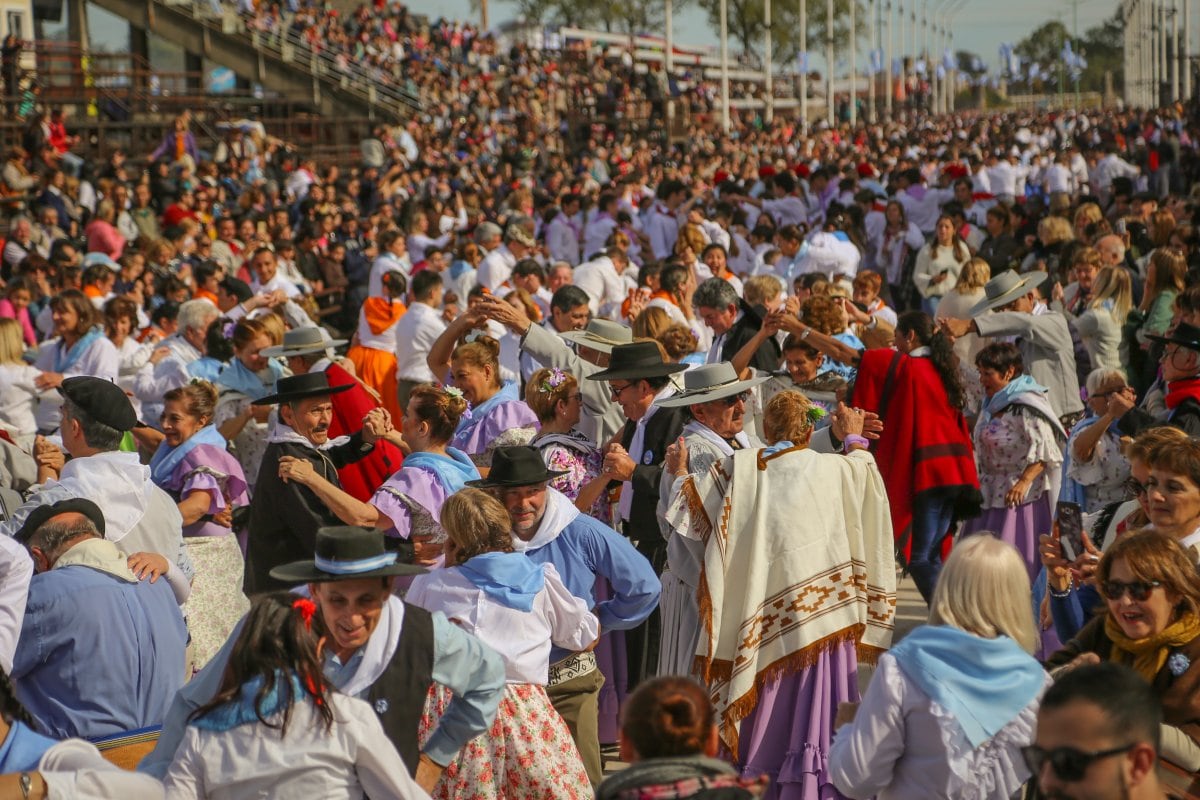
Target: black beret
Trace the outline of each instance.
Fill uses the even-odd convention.
[[[64,380],[59,388],[61,394],[97,421],[122,432],[131,430],[137,425],[137,416],[129,399],[121,388],[112,382],[101,378],[89,376],[76,376]]]
[[[28,541],[40,527],[54,517],[65,513],[74,512],[82,514],[92,522],[101,536],[105,535],[105,519],[101,510],[93,501],[83,498],[69,498],[52,504],[39,506],[26,519],[14,537],[18,541],[23,543]]]

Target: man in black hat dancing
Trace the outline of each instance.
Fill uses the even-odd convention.
[[[279,404],[278,419],[270,434],[252,499],[247,546],[245,589],[248,595],[287,587],[269,576],[269,571],[282,564],[300,559],[313,552],[317,528],[339,524],[337,517],[304,485],[290,479],[299,462],[310,462],[313,470],[340,488],[338,470],[346,464],[358,461],[373,451],[376,441],[386,436],[391,427],[391,420],[383,409],[372,410],[363,420],[363,428],[350,437],[330,440],[328,435],[333,416],[332,395],[349,389],[350,385],[330,386],[325,372],[312,372],[280,379],[277,383],[276,394],[255,401],[255,405]]]
[[[1146,337],[1165,344],[1161,360],[1161,377],[1165,392],[1166,418],[1162,419],[1142,408],[1134,407],[1135,397],[1130,389],[1110,396],[1107,414],[1118,422],[1118,429],[1123,435],[1134,436],[1147,428],[1165,424],[1178,428],[1192,436],[1200,435],[1200,327],[1181,321],[1171,334],[1162,336],[1152,335]]]

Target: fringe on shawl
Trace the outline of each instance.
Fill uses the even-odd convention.
[[[738,726],[757,706],[760,690],[769,683],[813,666],[823,654],[848,642],[855,642],[860,653],[865,647],[858,643],[865,630],[866,625],[859,623],[823,638],[768,665],[756,673],[752,687],[744,695],[730,702],[722,713],[719,725],[721,737],[736,761],[739,757],[739,746],[740,740]],[[714,661],[708,673],[716,673],[718,664],[723,675],[719,680],[728,681],[731,676],[732,661]],[[704,682],[712,683],[707,676]],[[868,645],[867,650],[876,650]]]

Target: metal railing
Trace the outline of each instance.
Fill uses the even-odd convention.
[[[416,94],[380,78],[351,60],[341,62],[327,51],[313,48],[302,36],[289,29],[268,33],[256,30],[248,30],[243,19],[230,9],[223,8],[220,15],[215,14],[201,2],[170,2],[166,0],[153,0],[158,4],[185,15],[209,29],[247,42],[258,52],[266,54],[283,63],[302,68],[328,85],[332,84],[339,91],[374,106],[389,108],[403,117],[422,112],[422,102]]]

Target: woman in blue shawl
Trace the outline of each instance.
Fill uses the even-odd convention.
[[[152,481],[175,499],[183,520],[184,543],[195,567],[195,576],[186,611],[193,649],[194,669],[198,671],[220,649],[249,605],[243,591],[244,563],[242,549],[231,530],[232,510],[249,505],[248,489],[240,464],[226,451],[226,441],[211,422],[217,398],[216,388],[206,381],[193,379],[189,384],[166,392],[161,422],[164,436],[150,463]]]
[[[930,624],[916,628],[881,658],[861,703],[839,707],[838,726],[829,754],[829,773],[838,791],[849,798],[915,798],[968,800],[1011,797],[1030,776],[1019,750],[1032,739],[1041,695],[1052,680],[1030,654],[1038,641],[1029,607],[1030,585],[1020,555],[1007,544],[981,535],[957,545],[944,565],[930,605]]]
[[[62,292],[50,300],[55,337],[42,344],[34,364],[42,373],[35,381],[36,387],[44,393],[37,411],[38,431],[47,434],[57,431],[61,421],[62,396],[49,390],[58,388],[65,378],[82,375],[101,377],[115,382],[118,378],[120,359],[117,349],[102,333],[99,313],[88,298],[81,291],[70,289]]]
[[[408,450],[402,467],[386,480],[368,502],[362,502],[309,469],[294,477],[309,488],[346,524],[383,529],[386,536],[409,540],[414,544],[416,561],[430,565],[440,558],[445,535],[439,521],[443,502],[470,481],[480,478],[479,471],[465,453],[448,445],[467,405],[461,393],[428,385],[419,385],[412,390],[400,427],[404,449]]]

